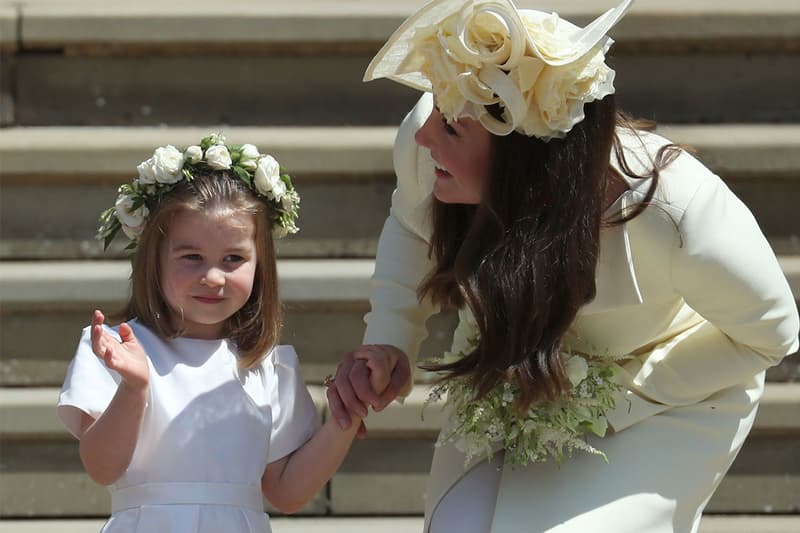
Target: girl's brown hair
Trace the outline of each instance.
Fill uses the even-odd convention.
[[[278,341],[282,324],[281,304],[278,297],[277,274],[271,224],[267,206],[237,178],[226,171],[215,171],[205,174],[195,174],[193,181],[182,181],[156,205],[150,207],[150,214],[132,260],[131,296],[124,314],[126,319],[136,319],[164,338],[173,338],[182,334],[180,320],[164,299],[161,283],[160,250],[171,222],[178,213],[187,211],[220,214],[232,212],[251,215],[254,222],[254,237],[256,252],[256,267],[252,292],[245,305],[224,323],[224,334],[236,343],[241,368],[249,368],[257,364]]]
[[[525,411],[533,401],[557,398],[569,388],[561,358],[562,340],[580,308],[595,298],[595,272],[599,255],[600,227],[621,224],[637,216],[651,200],[658,182],[658,170],[674,157],[668,149],[658,155],[651,174],[637,177],[628,167],[615,126],[634,126],[633,122],[617,112],[613,95],[584,106],[586,117],[563,138],[546,141],[516,133],[492,139],[493,160],[482,202],[478,205],[457,205],[433,201],[433,233],[429,251],[436,264],[418,289],[419,298],[428,296],[442,307],[469,305],[481,333],[478,347],[466,357],[451,364],[422,366],[425,370],[446,371],[446,379],[462,376],[470,378],[478,397],[482,397],[507,378],[519,384],[521,393],[516,407]],[[611,169],[608,162],[614,149],[623,173],[635,178],[654,178],[644,203],[633,212],[621,214],[613,220],[603,221],[605,193]]]

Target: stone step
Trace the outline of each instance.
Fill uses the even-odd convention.
[[[2,47],[15,65],[2,89],[3,99],[14,105],[4,118],[6,124],[43,125],[71,124],[122,125],[190,124],[223,122],[244,125],[291,124],[397,124],[415,97],[414,92],[388,82],[361,84],[364,68],[388,36],[423,0],[346,1],[328,5],[315,0],[256,2],[242,0],[220,4],[207,0],[185,4],[151,0],[133,3],[86,0],[65,4],[52,0],[4,1]],[[795,104],[792,73],[800,70],[800,9],[793,0],[754,3],[720,0],[707,2],[641,0],[612,32],[618,43],[610,61],[619,72],[617,83],[621,104],[633,113],[672,122],[797,122],[800,111]],[[567,18],[583,24],[615,3],[603,0],[532,0],[519,3],[545,10],[557,9]],[[202,77],[202,90],[198,90],[198,72],[214,73]]]
[[[128,46],[192,44],[208,48],[232,43],[293,44],[369,43],[382,42],[406,18],[429,0],[383,0],[379,3],[356,0],[340,0],[334,5],[316,0],[272,0],[266,3],[249,0],[230,0],[223,6],[211,0],[176,1],[142,0],[132,4],[123,0],[73,0],[68,6],[57,0],[0,0],[0,21],[5,22],[2,42],[8,47],[27,49],[51,49],[55,46],[71,46],[98,43]],[[691,43],[717,49],[723,45],[734,47],[744,45],[725,40],[741,39],[783,49],[790,47],[798,35],[797,22],[800,18],[800,8],[790,0],[775,0],[758,4],[735,0],[706,0],[701,6],[690,0],[674,0],[667,4],[654,0],[637,0],[623,20],[614,28],[613,34],[618,43],[666,41],[660,48],[674,49],[682,43],[686,49]],[[561,16],[582,24],[613,6],[615,2],[607,0],[515,0],[520,8],[535,8],[546,12],[557,10]],[[191,12],[184,8],[191,3]]]
[[[28,439],[41,439],[48,440],[71,439],[70,435],[58,420],[55,407],[59,396],[59,387],[0,387],[0,441],[18,441]],[[425,404],[431,390],[432,384],[419,383],[415,385],[403,403],[395,402],[381,412],[371,412],[368,418],[369,437],[377,439],[408,438],[428,438],[437,436],[442,424],[441,401]],[[800,403],[800,383],[786,383],[768,382],[754,425],[752,436],[767,437],[800,437],[800,411],[796,408]],[[308,388],[322,418],[327,419],[330,415],[323,384],[307,384]]]
[[[101,243],[94,238],[100,212],[114,202],[117,186],[134,178],[137,164],[151,155],[156,146],[167,144],[186,146],[196,143],[211,131],[220,131],[220,126],[177,128],[11,128],[0,131],[0,183],[4,189],[0,201],[0,259],[104,257]],[[366,257],[374,255],[378,235],[388,212],[393,187],[391,150],[396,128],[224,128],[230,142],[251,142],[275,156],[294,177],[303,198],[300,223],[301,234],[277,242],[279,254],[285,257]],[[112,257],[126,257],[119,242],[112,249]],[[343,209],[345,205],[362,206],[358,209]]]
[[[0,459],[5,481],[0,490],[0,516],[105,516],[108,511],[108,497],[104,489],[88,480],[78,460],[77,443],[60,427],[54,411],[59,389],[0,389],[0,442],[3,452]],[[422,408],[429,390],[428,386],[418,384],[403,404],[394,403],[381,413],[372,413],[368,419],[369,439],[356,442],[341,468],[322,493],[303,511],[308,514],[356,515],[363,514],[387,515],[418,514],[422,512],[422,496],[435,438],[441,424],[441,412],[438,405],[428,405],[421,421]],[[795,408],[800,400],[800,384],[769,383],[751,436],[709,505],[708,511],[716,513],[790,513],[799,511],[796,496],[800,490],[800,475],[796,455],[800,440],[800,412]],[[322,386],[310,386],[312,395],[324,418],[328,416]]]
[[[68,361],[73,355],[81,329],[87,325],[93,309],[100,308],[110,314],[121,310],[127,297],[130,268],[128,261],[66,261],[60,262],[33,261],[29,262],[0,262],[0,385],[35,386],[61,384]],[[278,260],[281,299],[285,307],[285,326],[281,342],[295,346],[308,370],[307,379],[318,384],[345,354],[360,343],[364,327],[363,316],[368,310],[369,281],[374,263],[370,260]],[[451,311],[432,316],[428,323],[429,335],[420,352],[427,358],[435,357],[448,348],[457,319]],[[800,256],[784,256],[779,259],[796,298],[800,301]],[[770,379],[788,381],[800,379],[800,361],[795,357],[786,359],[781,365],[770,370]]]
[[[168,128],[80,127],[0,128],[0,259],[63,259],[108,257],[94,238],[99,213],[113,202],[117,185],[132,180],[137,164],[151,155],[155,146],[171,143],[182,147],[193,143],[221,125],[204,127]],[[275,155],[292,174],[303,197],[300,234],[277,242],[280,257],[374,257],[377,238],[386,216],[394,183],[391,153],[396,127],[225,127],[225,131],[232,142],[248,141]],[[673,140],[694,146],[703,160],[751,207],[777,253],[800,253],[800,218],[796,217],[796,199],[800,197],[800,125],[664,125],[658,130]],[[119,242],[112,247],[110,257],[126,257]],[[358,206],[343,211],[342,206]]]
[[[417,533],[423,530],[423,517],[413,516],[411,517],[277,517],[270,520],[275,533],[371,533],[378,531],[385,533]],[[800,516],[731,515],[731,516],[707,514],[702,518],[698,533],[796,533],[800,528]],[[88,531],[98,531],[105,522],[100,519],[70,519],[34,520],[5,520],[0,523],[0,533],[39,533],[44,530],[50,533],[84,533]]]
[[[34,262],[0,262],[0,385],[36,386],[60,384],[83,327],[87,325],[93,309],[100,308],[111,315],[122,310],[127,296],[130,267],[128,261],[60,262]],[[372,260],[279,260],[280,295],[284,304],[285,324],[281,341],[295,346],[306,366],[306,378],[319,384],[327,373],[331,372],[346,352],[360,344],[364,329],[363,316],[368,310],[369,279],[373,270]],[[449,345],[456,318],[453,313],[442,313],[431,318],[428,323],[430,335],[421,349],[429,356],[441,354]]]

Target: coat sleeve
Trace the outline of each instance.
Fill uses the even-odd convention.
[[[645,357],[639,359],[641,366],[633,375],[633,385],[652,400],[663,405],[678,406],[696,403],[716,392],[744,381],[781,361],[783,357],[798,349],[798,311],[792,292],[775,256],[752,214],[721,180],[715,177],[703,181],[687,206],[678,224],[681,239],[671,253],[672,285],[690,307],[706,319],[694,327],[657,346]]]
[[[364,337],[364,344],[391,344],[406,353],[412,365],[415,363],[420,346],[427,334],[425,322],[435,310],[431,302],[418,300],[416,291],[421,281],[433,266],[428,256],[429,226],[428,220],[431,191],[429,176],[420,175],[420,169],[426,169],[429,155],[414,143],[414,134],[427,118],[432,107],[432,98],[425,94],[399,127],[394,150],[394,164],[397,177],[397,187],[392,196],[392,206],[379,240],[374,273],[371,282],[370,302],[372,310],[364,317],[367,325]]]

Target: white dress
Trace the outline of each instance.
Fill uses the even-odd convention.
[[[166,533],[271,532],[269,519],[264,510],[260,481],[266,465],[289,454],[307,441],[320,425],[317,412],[300,373],[297,355],[291,346],[276,346],[260,365],[249,370],[239,369],[232,343],[226,339],[206,340],[183,338],[163,340],[141,324],[131,321],[133,331],[149,356],[150,374],[149,397],[135,451],[130,464],[120,479],[108,487],[112,497],[112,514],[102,533]],[[93,354],[90,342],[90,330],[88,326],[83,332],[76,354],[69,367],[58,404],[58,415],[73,435],[79,430],[81,410],[96,418],[102,414],[116,392],[120,377]]]

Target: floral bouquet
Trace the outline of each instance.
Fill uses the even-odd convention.
[[[612,381],[617,369],[608,359],[568,353],[565,357],[565,371],[573,388],[559,400],[535,402],[521,415],[514,405],[519,389],[514,383],[505,382],[497,386],[484,399],[476,399],[475,390],[466,378],[450,379],[434,387],[425,404],[435,402],[446,396],[451,413],[437,440],[436,447],[452,442],[466,457],[465,463],[482,454],[490,460],[495,449],[505,449],[505,462],[514,466],[524,466],[531,462],[544,462],[551,456],[559,463],[576,449],[605,457],[603,452],[589,444],[585,437],[590,433],[603,437],[608,429],[604,413],[615,406],[615,394],[622,386]],[[473,351],[478,344],[478,328],[469,310],[460,312],[461,319],[454,336],[453,347],[444,357],[445,364],[460,359]]]

